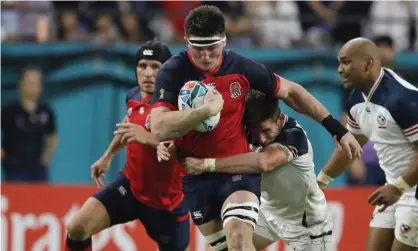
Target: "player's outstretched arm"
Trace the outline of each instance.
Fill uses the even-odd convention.
[[[332,154],[330,158],[323,169],[322,169],[317,178],[318,183],[322,186],[326,186],[335,178],[342,174],[341,173],[345,171],[348,166],[354,161],[354,159],[350,159],[348,153],[345,151],[341,151],[336,148]],[[368,141],[368,139],[366,136],[359,134],[354,134],[355,138],[361,146],[365,145]]]
[[[123,142],[121,139],[123,138],[119,135],[115,135],[110,144],[106,150],[103,155],[103,158],[111,158],[126,146],[126,142]],[[122,119],[122,123],[124,123],[128,121],[127,117],[124,117],[123,121]]]
[[[336,139],[337,143],[341,145],[348,154],[349,158],[360,157],[361,153],[361,147],[354,138],[340,122],[333,117],[323,105],[304,88],[300,85],[280,77],[280,88],[276,96],[284,100],[284,102],[297,111],[315,120],[325,127],[328,132]]]
[[[242,173],[262,173],[271,171],[285,165],[292,160],[293,156],[292,152],[285,146],[279,144],[275,144],[266,147],[260,152],[252,152],[224,158],[212,159],[206,159],[186,158],[183,164],[187,172],[191,174],[200,174],[204,172]]]
[[[181,137],[198,126],[207,119],[219,113],[223,106],[223,100],[221,95],[210,87],[205,97],[204,105],[194,109],[183,111],[173,111],[166,107],[162,106],[151,109],[151,130],[157,137],[161,141],[173,140]]]

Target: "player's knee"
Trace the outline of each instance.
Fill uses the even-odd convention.
[[[74,240],[84,240],[90,237],[90,233],[88,231],[86,222],[84,221],[77,220],[77,218],[76,217],[72,217],[72,218],[68,224],[67,225],[67,232],[70,238]]]
[[[228,250],[246,250],[250,247],[252,246],[253,225],[236,219],[232,219],[225,224],[225,229],[226,235],[228,242]]]

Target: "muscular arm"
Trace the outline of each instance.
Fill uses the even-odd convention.
[[[236,155],[231,157],[223,158],[216,159],[215,166],[215,172],[234,173],[260,173],[269,172],[273,170],[281,167],[289,162],[289,158],[292,154],[287,148],[281,145],[274,146],[269,146],[263,149],[262,152],[253,152],[242,154]]]
[[[406,183],[411,187],[413,187],[418,184],[418,141],[415,141],[413,144],[415,148],[415,153],[411,163],[409,166],[409,167],[401,176]]]
[[[276,96],[284,101],[288,105],[296,111],[309,117],[320,123],[330,114],[326,108],[314,97],[304,88],[300,85],[296,83],[290,81],[281,77],[280,78],[280,82],[281,86],[279,91]]]
[[[104,158],[113,158],[113,156],[126,146],[126,143],[121,142],[121,135],[118,134],[114,136],[114,137],[107,149],[103,155]],[[123,117],[125,118],[121,121],[123,122],[125,122],[127,121],[127,117]]]
[[[331,178],[335,178],[342,174],[341,173],[345,171],[348,166],[353,162],[353,159],[349,159],[348,155],[346,151],[338,151],[336,148],[330,158],[321,172],[331,177]],[[366,136],[358,134],[354,134],[354,136],[361,146],[365,145],[367,143],[368,139]]]
[[[152,119],[151,120],[151,130],[156,136],[159,141],[164,141],[173,140],[183,136],[184,135],[195,128],[204,121],[210,117],[210,112],[205,105],[195,109],[183,111],[172,111],[166,107],[157,107],[152,109],[151,112]]]

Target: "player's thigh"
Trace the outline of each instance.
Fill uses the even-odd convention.
[[[257,175],[231,175],[230,180],[226,180],[220,189],[219,197],[222,202],[221,216],[225,229],[227,229],[229,225],[234,225],[251,226],[251,232],[253,229],[258,219],[259,207],[260,188],[261,176]],[[227,223],[231,220],[231,224]]]
[[[178,207],[171,211],[156,209],[143,204],[141,206],[141,215],[138,217],[143,224],[148,234],[158,245],[160,251],[183,251],[187,249],[190,239],[190,229],[189,212],[187,203],[184,199]]]
[[[90,237],[94,234],[103,230],[110,226],[110,219],[106,209],[104,205],[100,201],[93,197],[90,197],[76,214],[72,216],[67,226],[68,233],[71,238],[76,239],[85,239]]]
[[[71,219],[67,227],[70,236],[73,237],[76,235],[90,236],[104,229],[114,225],[124,223],[135,219],[136,213],[137,202],[130,189],[130,185],[128,179],[121,173],[117,178],[101,190],[96,193],[90,198],[86,202],[82,207]]]
[[[260,210],[258,220],[256,226],[254,230],[253,239],[253,243],[256,250],[261,250],[266,248],[275,242],[279,240],[279,238],[272,228],[269,225],[268,221],[263,213],[264,212]]]
[[[389,206],[386,210],[382,212],[378,212],[379,207],[376,207],[373,213],[369,226],[367,246],[367,251],[386,251],[390,250],[394,239],[394,230],[396,225],[395,214],[395,206]]]
[[[367,251],[390,251],[393,243],[394,237],[394,229],[390,228],[386,228],[370,227],[368,232]]]
[[[414,204],[410,206],[402,205],[398,205],[396,209],[395,216],[396,220],[395,235],[395,239],[396,239],[392,248],[392,251],[401,251],[406,250],[404,251],[414,250],[414,251],[418,249],[418,202],[413,196],[410,203]]]

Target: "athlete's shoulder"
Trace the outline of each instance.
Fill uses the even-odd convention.
[[[350,111],[351,108],[356,105],[365,102],[364,98],[360,90],[354,89],[350,90],[347,90],[344,96],[344,108],[346,111]]]
[[[125,102],[128,103],[128,101],[133,100],[139,101],[141,100],[140,89],[139,87],[135,87],[128,90],[126,97]]]
[[[297,157],[308,153],[309,149],[308,139],[306,134],[302,127],[298,124],[296,120],[292,118],[285,115],[285,122],[280,134],[276,137],[275,142],[286,146],[292,151],[294,156]]]
[[[175,70],[176,71],[180,68],[189,67],[190,65],[187,53],[188,52],[183,50],[174,55],[169,59],[162,65],[161,70],[166,71],[171,71]]]

